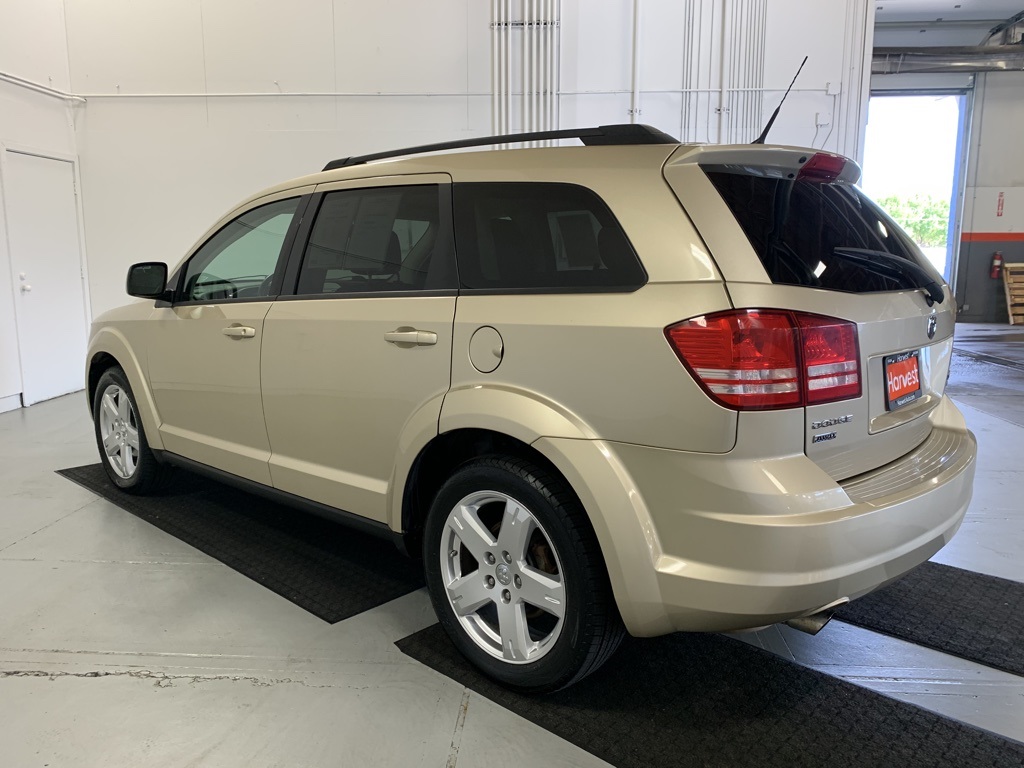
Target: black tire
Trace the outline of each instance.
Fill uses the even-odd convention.
[[[123,369],[114,366],[104,371],[99,380],[93,398],[94,431],[102,465],[112,483],[126,492],[138,495],[151,494],[163,488],[170,469],[159,464],[149,447],[138,411],[134,395]],[[113,457],[109,456],[104,444],[103,431],[106,427],[102,413],[105,395],[110,395],[115,403],[120,405],[122,396],[124,408],[115,427],[115,434],[127,436],[125,440],[119,440],[119,453]],[[133,434],[137,434],[137,447],[131,445]],[[130,455],[130,459],[123,458]]]
[[[438,619],[460,652],[486,675],[509,688],[526,693],[547,693],[567,687],[599,668],[615,651],[626,633],[615,604],[598,542],[584,510],[563,479],[519,458],[483,457],[463,466],[454,472],[435,497],[425,526],[423,552],[427,584]],[[505,560],[501,537],[508,514],[504,501],[487,502],[489,495],[508,498],[508,505],[529,521],[523,558]],[[563,615],[548,614],[523,598],[529,589],[536,589],[536,574],[559,583]],[[516,660],[513,646],[506,647],[506,633],[500,631],[500,616],[520,615],[528,626],[518,646],[530,649]],[[465,576],[468,592],[472,588],[475,601],[490,600],[458,617],[446,587]],[[484,535],[466,532],[460,536],[454,512],[466,500]],[[463,538],[485,554],[480,562],[473,557]],[[524,614],[508,614],[510,604],[523,606]],[[501,571],[502,560],[511,565]],[[456,600],[470,599],[459,593]]]

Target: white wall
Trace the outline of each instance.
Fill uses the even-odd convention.
[[[230,206],[263,186],[318,169],[330,158],[380,149],[491,133],[491,3],[481,0],[392,0],[384,4],[343,0],[308,0],[286,7],[270,0],[66,0],[71,89],[89,100],[75,116],[81,158],[93,312],[97,313],[124,301],[123,276],[131,261],[154,259],[173,262]],[[811,58],[771,136],[772,142],[812,144],[859,157],[866,109],[864,67],[875,7],[866,0],[838,0],[812,4],[799,0],[641,0],[640,119],[688,141],[752,140],[775,107],[805,53]],[[561,0],[560,126],[630,122],[633,0]]]
[[[47,87],[63,91],[70,87],[64,29],[63,3],[59,0],[0,0],[0,73],[35,82]],[[76,147],[72,119],[72,108],[69,101],[0,79],[0,145],[63,155],[75,155]],[[0,176],[0,410],[5,410],[22,389],[14,310],[14,292],[3,212],[4,179]]]
[[[89,103],[77,123],[82,169],[94,314],[124,302],[124,273],[131,262],[150,259],[176,262],[205,229],[242,198],[279,181],[319,170],[332,158],[398,146],[487,134],[490,129],[490,5],[476,0],[370,3],[347,0],[306,0],[294,7],[267,0],[147,0],[66,0],[73,91],[85,95]]]
[[[641,0],[640,122],[651,124],[688,142],[749,142],[756,137],[781,98],[805,55],[810,57],[769,138],[775,142],[817,146],[859,158],[866,115],[866,73],[875,5],[864,0],[836,0],[814,4],[801,0]],[[562,39],[561,117],[563,125],[629,121],[633,0],[607,0],[599,6],[585,0],[563,0]],[[816,127],[816,117],[829,123]]]

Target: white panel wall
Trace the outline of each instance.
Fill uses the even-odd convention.
[[[138,2],[107,0],[66,0],[67,44],[72,73],[72,91],[82,94],[103,93],[199,93],[205,91],[205,72],[201,0],[149,0]]]
[[[63,0],[0,0],[0,71],[11,74],[60,90],[66,91],[69,87],[68,60],[65,35]]]
[[[175,263],[207,227],[241,199],[271,184],[320,169],[330,158],[490,132],[490,4],[475,0],[369,3],[346,0],[308,0],[288,7],[271,0],[146,0],[67,0],[67,21],[73,92],[85,94],[89,103],[77,123],[82,166],[93,313],[124,303],[124,273],[131,262],[152,259]]]
[[[790,82],[805,54],[810,58],[770,137],[773,142],[810,145],[860,157],[866,111],[867,71],[875,6],[865,0],[835,0],[821,4],[802,0],[641,0],[640,120],[688,141],[749,141],[757,136]],[[632,53],[633,0],[607,0],[598,6],[585,0],[562,0],[562,124],[566,125],[629,121]]]
[[[1021,145],[1022,130],[1024,126],[1024,72],[979,74],[975,108],[977,115],[972,141],[973,170],[969,175],[971,186],[980,187],[1024,188],[1024,152]],[[1003,216],[1010,221],[1003,221],[1005,231],[1024,231],[1024,210],[1013,217]]]
[[[60,90],[69,88],[67,49],[65,43],[63,7],[60,0],[0,0],[0,72]],[[0,145],[63,155],[75,155],[75,139],[72,123],[72,113],[67,101],[7,82],[0,81]],[[14,310],[14,292],[3,212],[3,178],[0,178],[0,410],[6,409],[21,391],[21,383]]]

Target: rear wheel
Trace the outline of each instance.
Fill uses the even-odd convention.
[[[459,650],[484,673],[505,685],[524,692],[548,692],[570,685],[598,668],[615,651],[624,634],[595,537],[586,515],[564,481],[523,460],[496,457],[479,459],[458,469],[438,492],[428,517],[424,540],[424,560],[429,591],[440,621]]]
[[[96,438],[103,466],[110,480],[120,488],[128,492],[141,495],[153,492],[161,487],[167,470],[159,464],[149,447],[130,386],[123,370],[115,366],[105,371],[100,378],[94,395],[93,412]]]

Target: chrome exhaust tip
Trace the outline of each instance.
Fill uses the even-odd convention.
[[[799,631],[815,636],[832,618],[836,609],[843,605],[849,603],[849,598],[845,597],[825,605],[806,615],[787,620],[783,622],[788,626]]]

